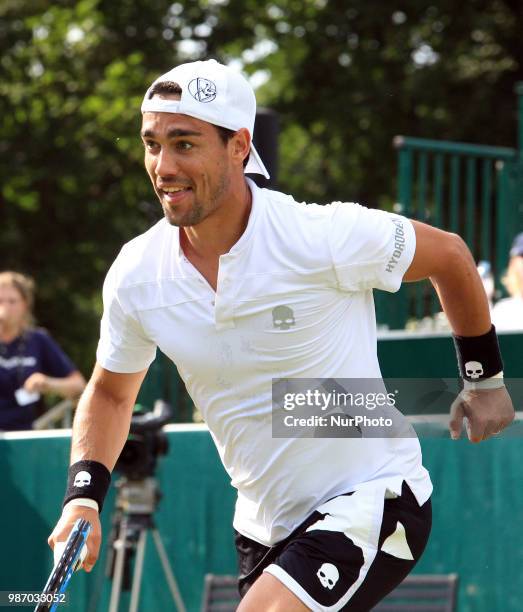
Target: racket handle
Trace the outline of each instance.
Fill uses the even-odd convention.
[[[81,553],[91,529],[91,525],[86,519],[77,519],[65,544],[64,550],[60,558],[53,568],[49,577],[44,587],[42,594],[51,595],[56,595],[64,593],[80,558]],[[34,612],[54,612],[60,603],[55,603],[40,603],[35,607]]]

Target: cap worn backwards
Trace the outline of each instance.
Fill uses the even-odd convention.
[[[182,64],[157,78],[148,89],[143,100],[141,108],[141,112],[163,112],[184,114],[234,131],[244,128],[248,130],[251,137],[250,157],[244,172],[261,174],[268,179],[269,174],[252,142],[256,110],[256,101],[253,89],[247,80],[239,73],[215,60],[208,60]],[[176,82],[182,91],[179,101],[149,95],[154,86],[165,81]]]

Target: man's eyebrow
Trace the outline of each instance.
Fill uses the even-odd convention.
[[[174,128],[167,132],[167,137],[171,139],[174,138],[192,136],[200,136],[203,134],[198,131]],[[157,137],[154,131],[150,129],[147,129],[141,132],[141,138],[151,138],[153,139]]]

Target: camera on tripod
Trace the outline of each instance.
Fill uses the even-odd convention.
[[[154,475],[158,457],[167,453],[169,448],[167,436],[161,429],[167,423],[173,414],[170,407],[164,400],[156,400],[153,411],[145,413],[141,407],[135,411],[131,420],[130,433],[114,469],[130,480],[140,480]]]
[[[109,612],[118,612],[121,591],[131,590],[130,612],[138,612],[139,601],[146,542],[148,531],[152,534],[154,542],[172,598],[178,612],[187,612],[164,547],[160,533],[154,523],[153,515],[162,496],[155,473],[158,457],[167,453],[169,448],[167,436],[161,429],[170,420],[172,413],[170,406],[162,400],[157,400],[152,411],[135,410],[131,420],[130,433],[115,467],[122,476],[114,483],[117,491],[107,558],[106,573],[107,577],[113,580]],[[134,570],[131,576],[131,561],[136,556]]]

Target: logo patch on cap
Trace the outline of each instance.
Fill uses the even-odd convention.
[[[188,86],[189,91],[196,100],[203,103],[208,103],[212,101],[216,98],[217,92],[215,83],[207,79],[198,77],[191,81]]]

